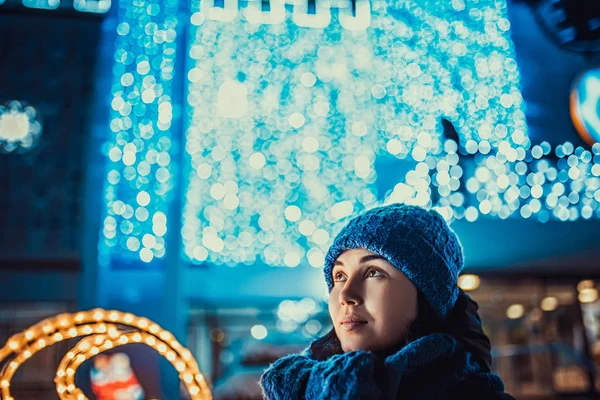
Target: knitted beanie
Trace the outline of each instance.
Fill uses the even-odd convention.
[[[428,211],[420,207],[401,204],[392,204],[374,208],[362,213],[350,221],[335,238],[325,258],[324,273],[328,288],[331,293],[333,285],[332,271],[335,260],[344,250],[362,248],[384,257],[395,267],[404,273],[417,289],[421,291],[441,320],[445,318],[456,302],[459,292],[457,284],[458,275],[463,266],[463,252],[459,239],[440,214],[432,210]]]

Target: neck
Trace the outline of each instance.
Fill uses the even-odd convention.
[[[407,343],[406,339],[404,337],[401,341],[396,344],[393,345],[383,349],[372,351],[375,355],[384,359],[391,355],[396,353],[402,349]]]

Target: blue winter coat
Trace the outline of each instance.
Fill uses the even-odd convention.
[[[426,400],[433,399],[515,399],[504,393],[504,386],[500,378],[493,373],[483,372],[480,366],[462,344],[452,336],[442,333],[435,333],[421,338],[407,345],[397,352],[384,358],[378,356],[371,352],[360,350],[334,355],[323,361],[313,359],[309,348],[300,354],[289,355],[278,360],[262,375],[260,383],[266,399],[270,400],[321,399],[376,399]]]

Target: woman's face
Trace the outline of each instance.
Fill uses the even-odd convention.
[[[335,331],[345,352],[357,350],[377,351],[391,347],[402,341],[406,330],[417,314],[417,289],[402,272],[391,265],[386,259],[363,248],[344,251],[336,260],[332,273],[334,285],[329,298],[329,310],[334,326]]]

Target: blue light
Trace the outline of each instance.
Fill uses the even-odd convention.
[[[34,107],[26,105],[18,101],[12,101],[4,105],[0,105],[0,152],[24,152],[29,150],[36,145],[42,132],[42,126],[40,117],[38,112]]]
[[[594,68],[583,73],[576,81],[572,89],[570,105],[572,119],[575,127],[582,138],[591,145],[600,141],[600,107],[599,103],[600,93],[600,68]]]
[[[100,13],[105,13],[109,11],[111,6],[111,0],[74,0],[73,5],[76,10],[81,12]]]
[[[447,220],[489,218],[536,218],[540,221],[600,218],[600,143],[591,152],[567,142],[553,150],[547,142],[530,147],[505,3],[481,4],[476,1],[376,2],[358,1],[353,16],[350,1],[316,2],[315,14],[307,12],[306,3],[271,0],[270,11],[263,11],[261,1],[225,0],[223,8],[208,0],[193,0],[191,4],[188,36],[184,189],[181,236],[184,259],[194,263],[253,264],[259,260],[265,264],[291,267],[306,264],[319,268],[335,233],[356,213],[383,203],[401,202],[436,208]],[[111,104],[110,139],[107,143],[106,210],[100,243],[101,260],[155,262],[166,254],[167,212],[176,173],[172,159],[175,142],[171,129],[173,114],[172,84],[176,46],[176,0],[121,2]],[[375,162],[384,156],[411,164],[387,194],[377,192]],[[442,137],[441,117],[451,121],[460,136],[460,146]],[[549,156],[554,151],[560,160],[556,161]],[[461,161],[461,154],[474,155]]]
[[[58,8],[60,4],[60,0],[23,0],[23,4],[24,6],[29,8],[44,9],[48,9],[52,10]]]
[[[499,154],[509,162],[517,161],[529,146],[523,102],[504,0],[491,3],[468,2],[358,1],[353,15],[351,1],[317,2],[312,15],[301,0],[291,5],[279,0],[270,0],[270,11],[262,11],[261,1],[226,0],[222,8],[209,1],[191,1],[188,71],[185,192],[182,235],[185,258],[196,263],[208,262],[232,264],[261,262],[291,267],[307,263],[318,268],[334,234],[351,214],[377,205],[375,161],[379,156],[416,160],[414,168],[394,187],[386,202],[399,201],[433,207],[432,190],[437,190],[444,202],[439,209],[449,218],[465,215],[467,198],[452,195],[461,189],[462,170],[456,149],[442,139],[441,116],[452,122],[470,153]],[[467,212],[467,218],[476,218],[479,212],[492,213],[499,207],[503,216],[513,210],[486,199]],[[489,180],[508,188],[509,176],[496,177],[492,168]],[[444,161],[437,172],[436,161]]]
[[[105,213],[99,246],[100,263],[115,263],[138,261],[149,263],[164,257],[166,252],[165,239],[169,203],[172,196],[174,167],[171,155],[175,143],[171,128],[173,113],[172,84],[176,51],[178,0],[141,0],[137,1],[121,1],[118,9],[117,38],[113,76],[110,127],[105,146],[107,158],[107,180],[105,184]],[[110,6],[110,0],[99,1],[95,12],[100,12]],[[76,1],[76,6],[93,4],[86,0]]]
[[[562,221],[572,221],[578,219],[600,218],[600,143],[595,144],[590,151],[581,147],[576,148],[568,142],[558,146],[555,151],[559,159],[546,158],[550,153],[550,146],[545,142],[521,153],[519,148],[515,160],[510,160],[501,151],[484,157],[475,157],[475,174],[466,181],[467,196],[464,203],[468,211],[463,214],[463,207],[452,203],[448,197],[441,197],[437,207],[443,208],[448,219],[466,219],[472,222],[478,218],[472,210],[470,215],[468,210],[479,209],[480,213],[493,217],[506,218],[511,217],[536,218],[543,223],[551,219]]]

